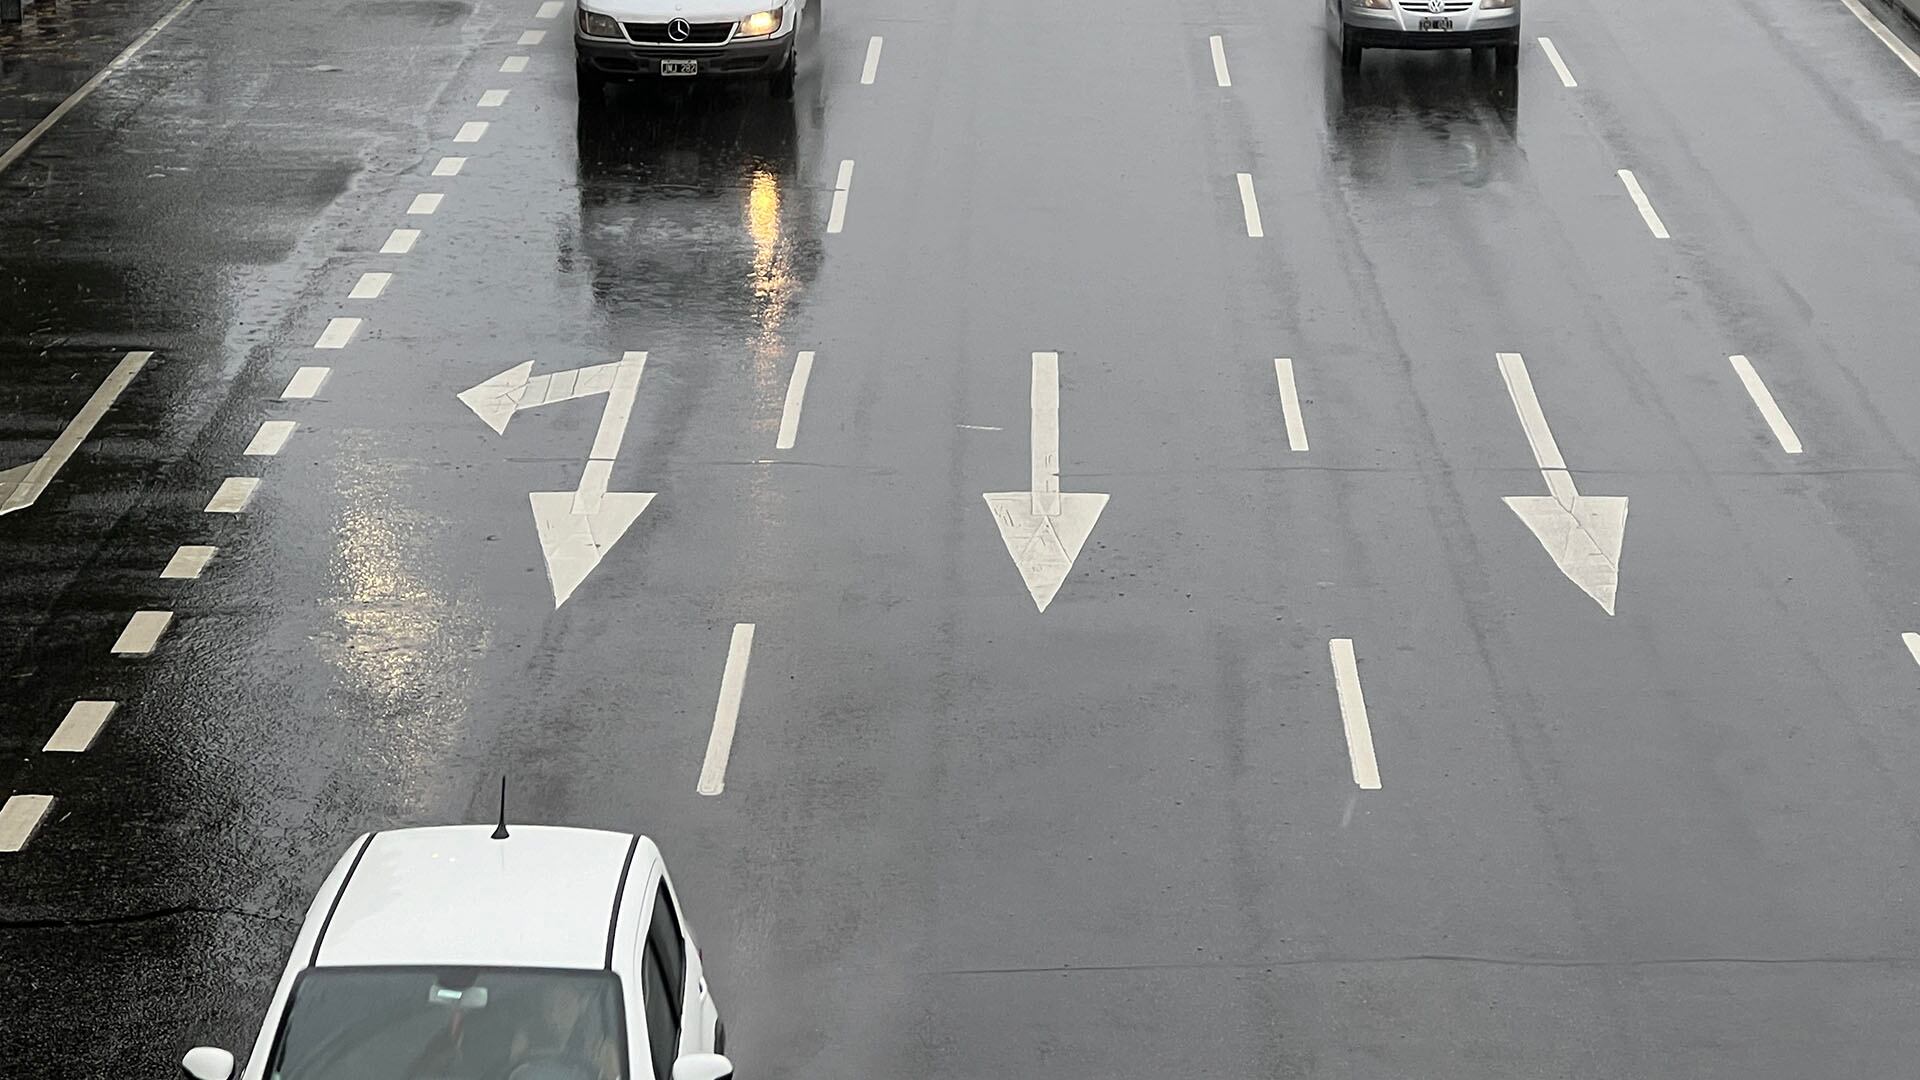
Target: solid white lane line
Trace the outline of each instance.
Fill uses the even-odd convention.
[[[513,55],[504,59],[500,68],[501,73],[517,74],[525,71],[531,58],[524,55]]]
[[[1840,0],[1844,5],[1885,45],[1916,75],[1920,75],[1920,55],[1896,35],[1863,5],[1856,0]]]
[[[21,851],[39,828],[53,804],[53,797],[44,795],[13,795],[0,808],[0,853],[12,853]]]
[[[793,448],[797,437],[797,430],[807,386],[815,356],[814,351],[801,351],[798,357],[787,392],[776,447],[783,450]]]
[[[1575,88],[1578,84],[1565,63],[1555,45],[1549,38],[1542,36],[1537,39],[1540,45],[1563,84],[1566,88]]]
[[[9,481],[11,487],[0,487],[0,515],[32,506],[68,461],[89,436],[97,424],[154,354],[150,351],[128,352],[57,436],[47,451],[29,465],[7,469],[5,473],[19,476],[19,480]]]
[[[198,545],[183,545],[178,548],[160,574],[161,579],[176,580],[190,580],[199,578],[208,564],[217,552],[217,547]]]
[[[490,123],[483,121],[471,121],[462,124],[454,139],[455,143],[477,143],[487,132]]]
[[[719,795],[724,791],[726,771],[731,752],[755,630],[754,624],[744,623],[734,626],[710,739],[697,788],[699,794],[707,796]]]
[[[342,349],[349,343],[362,322],[361,318],[347,317],[336,317],[331,319],[320,337],[316,341],[314,348],[332,350]]]
[[[1497,360],[1511,399],[1525,430],[1538,467],[1542,470],[1565,470],[1566,466],[1537,398],[1522,356],[1516,353],[1498,353]]]
[[[205,508],[204,513],[238,513],[244,510],[259,487],[260,479],[255,477],[229,477],[224,480]]]
[[[861,79],[862,85],[873,85],[876,79],[883,48],[883,37],[876,35],[871,38],[866,54]]]
[[[288,420],[270,420],[263,422],[253,438],[243,452],[243,456],[275,456],[281,451],[296,427],[296,422]]]
[[[141,50],[192,4],[195,0],[182,0],[156,23],[140,35],[100,71],[95,74],[55,107],[47,116],[0,154],[0,173],[4,171],[23,156],[55,125],[83,101],[111,76],[126,67]]]
[[[81,753],[89,749],[104,726],[117,708],[118,702],[106,700],[83,700],[75,702],[59,726],[43,747],[43,752]]]
[[[1803,452],[1803,447],[1797,435],[1747,357],[1742,354],[1728,357],[1737,375],[1784,451],[1789,454],[1799,454]]]
[[[393,275],[388,272],[370,272],[363,274],[349,294],[349,299],[376,299],[381,295]]]
[[[539,45],[543,40],[546,34],[545,30],[529,30],[523,32],[516,43],[521,46],[532,46]]]
[[[536,11],[535,18],[547,20],[556,18],[564,8],[563,0],[545,0]]]
[[[491,89],[484,91],[476,107],[483,108],[499,108],[506,102],[510,91],[506,89]]]
[[[830,234],[840,233],[843,229],[854,168],[854,161],[850,159],[841,161],[827,229]]]
[[[1660,239],[1670,239],[1669,234],[1631,170],[1618,170],[1618,174],[1639,211],[1654,236]]]
[[[1304,452],[1309,449],[1302,411],[1296,385],[1292,360],[1288,358],[1275,358],[1275,365],[1290,449],[1295,452]]]
[[[1920,633],[1912,632],[1907,632],[1902,635],[1903,641],[1916,663],[1920,665]]]
[[[468,159],[460,156],[447,156],[441,158],[432,171],[432,175],[436,177],[449,177],[459,175]]]
[[[316,395],[330,372],[331,368],[320,366],[306,366],[298,369],[281,395],[282,400],[292,400],[311,399]]]
[[[143,656],[151,654],[159,640],[174,619],[171,611],[141,610],[133,615],[111,648],[113,654],[127,656]]]
[[[1349,749],[1353,780],[1359,788],[1375,790],[1382,787],[1371,730],[1357,669],[1352,639],[1333,639],[1330,643],[1330,653],[1335,671],[1337,692],[1344,730]]]
[[[1210,38],[1210,47],[1217,85],[1224,88],[1232,86],[1222,36],[1215,35]]]
[[[406,254],[412,250],[421,234],[418,229],[400,228],[392,231],[381,249],[381,254]]]
[[[1237,173],[1239,191],[1248,235],[1255,238],[1263,237],[1264,233],[1251,174]]]
[[[434,214],[439,207],[444,197],[443,193],[422,193],[415,196],[405,213],[414,216],[428,216]]]

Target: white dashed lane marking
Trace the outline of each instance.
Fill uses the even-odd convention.
[[[1232,86],[1222,36],[1215,35],[1210,38],[1210,49],[1218,87],[1226,88]]]
[[[1629,170],[1621,169],[1617,174],[1625,186],[1630,196],[1653,235],[1660,239],[1670,239],[1669,233],[1651,203],[1634,174]]]
[[[407,214],[411,216],[430,216],[437,211],[444,197],[443,193],[422,193],[415,196],[407,210]]]
[[[332,350],[342,349],[349,343],[362,322],[361,318],[345,317],[332,318],[314,345],[315,349]]]
[[[755,628],[754,624],[742,623],[734,626],[725,667],[710,740],[697,788],[699,794],[709,796],[722,794],[725,787],[725,777],[744,691],[744,684],[751,652]]]
[[[1565,63],[1555,45],[1549,38],[1543,36],[1538,38],[1538,42],[1564,86],[1568,88],[1576,88],[1578,84]]]
[[[151,654],[161,637],[170,625],[174,617],[171,611],[143,610],[133,615],[111,648],[112,654],[124,656],[143,656]]]
[[[392,231],[381,249],[381,254],[407,254],[413,249],[420,236],[420,229],[399,228]]]
[[[462,124],[454,139],[455,143],[478,143],[486,133],[490,123],[483,121],[471,121]]]
[[[515,74],[524,72],[528,65],[530,57],[523,55],[515,55],[506,57],[499,69],[501,73]]]
[[[240,513],[246,508],[259,487],[260,479],[253,477],[230,477],[225,479],[205,508],[207,513]]]
[[[81,753],[89,749],[118,706],[117,702],[105,700],[82,700],[74,703],[58,728],[43,747],[43,752]]]
[[[1772,432],[1786,453],[1796,455],[1803,452],[1803,447],[1797,435],[1748,358],[1742,354],[1728,357],[1737,375]]]
[[[813,351],[804,351],[799,353],[786,396],[781,423],[777,439],[777,449],[791,449],[795,445],[800,417],[815,355]]]
[[[563,0],[547,0],[540,5],[535,14],[535,18],[547,20],[556,18],[564,8]]]
[[[883,37],[875,35],[871,38],[866,54],[861,79],[862,85],[871,85],[875,82],[883,48]]]
[[[431,174],[436,177],[449,177],[459,175],[468,159],[460,156],[441,157]]]
[[[505,89],[490,89],[483,92],[477,107],[484,108],[497,108],[503,106],[507,99],[510,91]]]
[[[262,423],[255,435],[243,452],[244,456],[276,456],[284,447],[297,425],[294,421],[282,420],[270,420]]]
[[[539,45],[543,40],[546,34],[545,30],[529,30],[523,32],[516,43],[521,46],[532,46]]]
[[[191,580],[199,578],[217,552],[217,547],[198,545],[183,545],[178,548],[161,572],[160,577],[166,580]]]
[[[1238,173],[1237,180],[1248,237],[1259,238],[1265,236],[1251,173]]]
[[[1912,656],[1916,664],[1920,664],[1920,633],[1908,632],[1902,635],[1903,642]]]
[[[1309,449],[1304,420],[1294,374],[1293,361],[1288,358],[1276,358],[1274,362],[1290,449],[1295,452],[1304,452]]]
[[[10,796],[0,808],[0,853],[20,852],[37,831],[54,803],[52,796],[26,794]]]
[[[844,226],[855,162],[850,159],[841,162],[836,183],[836,188],[832,202],[827,230],[828,234],[839,234]]]
[[[363,274],[349,294],[349,299],[376,299],[381,295],[393,275],[388,272],[370,272]]]
[[[306,366],[298,369],[281,395],[283,400],[296,400],[311,399],[316,395],[330,373],[330,368],[322,366]]]
[[[1336,687],[1343,726],[1350,753],[1352,777],[1356,785],[1363,789],[1376,790],[1382,787],[1369,720],[1358,674],[1352,639],[1333,639],[1330,643],[1330,652],[1336,678]]]

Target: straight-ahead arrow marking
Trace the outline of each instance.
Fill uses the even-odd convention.
[[[1053,352],[1032,353],[1031,408],[1031,483],[1028,491],[983,494],[1005,543],[1038,609],[1044,612],[1064,582],[1109,499],[1107,494],[1061,493],[1059,477],[1059,391],[1058,354]]]
[[[138,373],[152,357],[152,351],[128,352],[56,439],[46,453],[35,461],[0,472],[0,516],[32,506]]]
[[[1610,616],[1614,614],[1628,502],[1626,497],[1580,496],[1551,432],[1520,353],[1499,353],[1496,360],[1550,494],[1546,496],[1508,497],[1504,500],[1542,544],[1563,573],[1598,603]]]
[[[513,416],[520,410],[604,393],[608,398],[579,487],[573,491],[531,492],[529,498],[557,609],[565,603],[656,496],[649,492],[609,492],[610,477],[634,406],[648,353],[627,351],[621,361],[533,376],[531,360],[517,365],[457,395],[461,401],[498,433],[504,433]]]

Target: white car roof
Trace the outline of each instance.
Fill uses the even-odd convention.
[[[644,837],[587,829],[514,825],[507,840],[493,840],[490,826],[429,827],[378,833],[346,854],[353,862],[342,891],[324,919],[313,961],[314,966],[469,966],[604,969],[616,896],[627,873],[648,874],[658,852]]]

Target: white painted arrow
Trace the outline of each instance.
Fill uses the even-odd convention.
[[[1032,353],[1031,408],[1031,490],[983,494],[1005,543],[1038,609],[1044,612],[1065,580],[1109,499],[1109,494],[1061,493],[1059,478],[1059,384],[1057,352]]]
[[[44,454],[33,462],[0,471],[0,516],[32,506],[133,379],[153,355],[150,351],[128,352]]]
[[[1548,426],[1521,355],[1501,352],[1496,356],[1504,380],[1551,495],[1545,496],[1508,497],[1504,500],[1535,535],[1564,574],[1602,607],[1611,617],[1614,613],[1628,504],[1627,497],[1580,496]]]
[[[651,492],[608,492],[609,477],[628,425],[648,353],[627,351],[620,362],[531,376],[532,362],[524,363],[457,395],[496,432],[504,432],[513,415],[520,410],[597,394],[607,394],[607,403],[578,489],[570,492],[531,492],[529,497],[557,609],[565,603],[656,496]]]

